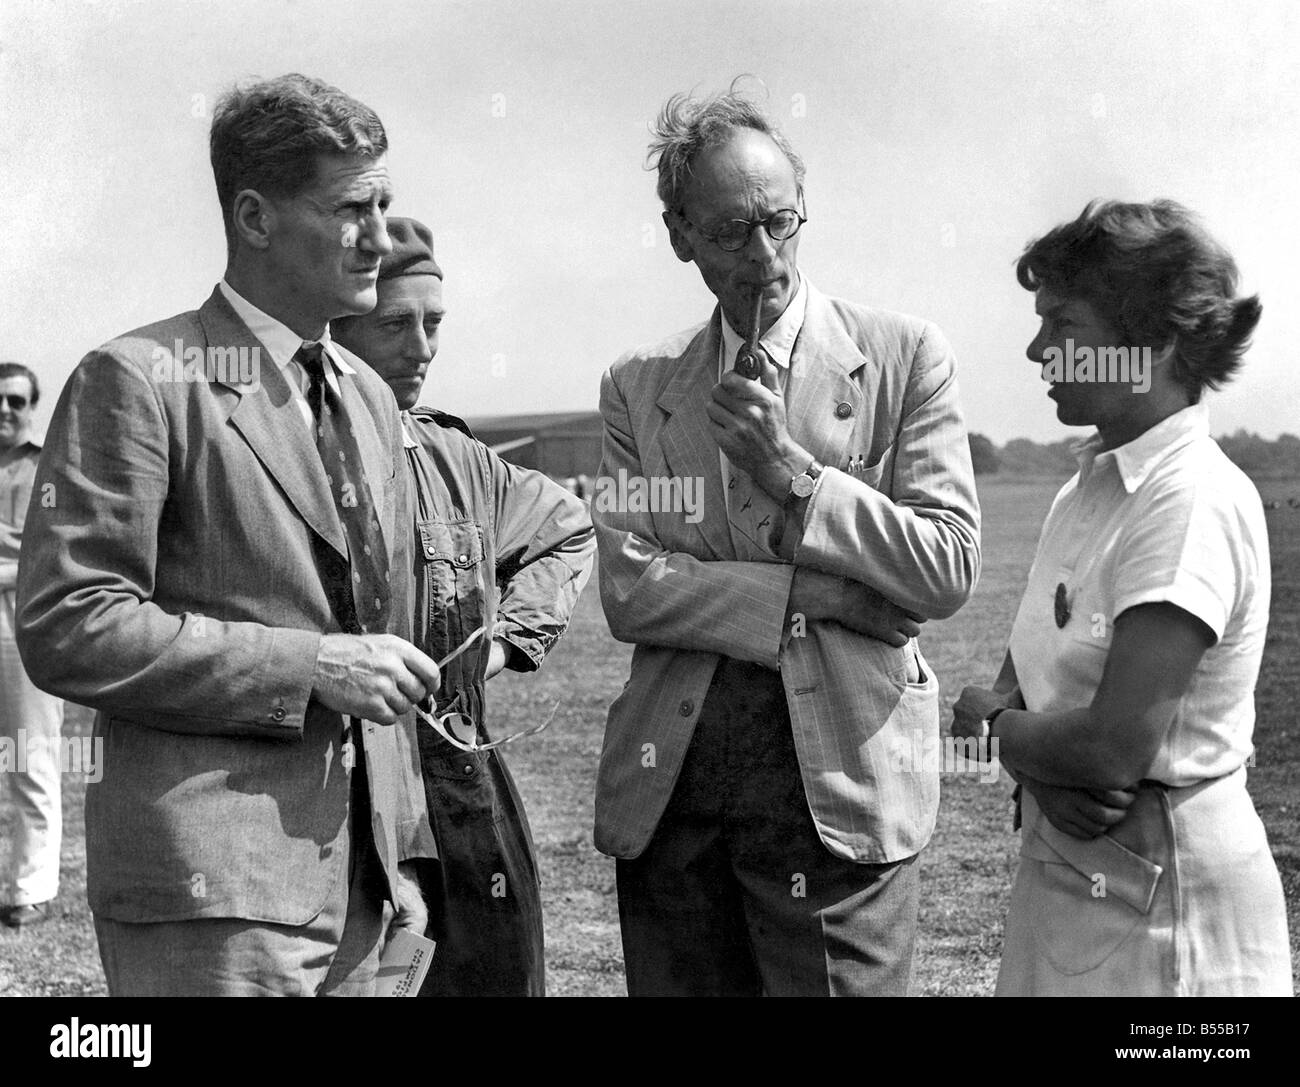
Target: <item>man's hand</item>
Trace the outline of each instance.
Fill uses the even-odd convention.
[[[488,661],[485,673],[485,679],[489,680],[502,671],[508,663],[510,655],[515,647],[501,639],[494,639],[491,644]]]
[[[797,613],[816,621],[832,621],[896,647],[903,647],[910,638],[918,636],[924,617],[906,611],[884,597],[875,590],[860,583],[804,567],[796,567],[788,605],[789,616]]]
[[[416,868],[414,862],[401,862],[398,866],[396,885],[397,899],[397,907],[389,926],[387,936],[390,940],[395,932],[402,929],[407,929],[423,937],[429,922],[428,911],[419,885]]]
[[[909,639],[919,636],[924,617],[904,610],[870,587],[857,582],[846,581],[839,614],[835,618],[844,626],[898,648],[904,647]]]
[[[984,733],[983,722],[993,710],[1002,707],[1012,707],[1011,692],[1005,693],[969,685],[962,692],[953,709],[953,721],[950,727],[950,733],[954,738],[981,737]]]
[[[322,637],[313,675],[313,694],[322,704],[343,714],[387,725],[393,724],[415,704],[437,691],[440,684],[439,671],[434,661],[410,643],[394,635],[386,634],[366,635],[330,634]]]
[[[1029,790],[1051,824],[1066,835],[1084,840],[1090,840],[1102,834],[1123,820],[1136,795],[1136,789],[1116,790],[1085,789],[1050,785],[1028,778],[1022,778],[1022,784]]]
[[[753,381],[728,370],[714,388],[706,408],[713,437],[730,462],[751,477],[772,498],[780,504],[788,498],[790,480],[809,466],[812,456],[792,439],[788,431],[785,404],[780,391],[775,367],[768,359],[763,359],[762,381]]]

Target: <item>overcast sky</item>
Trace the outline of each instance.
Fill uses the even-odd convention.
[[[696,271],[673,257],[645,161],[648,123],[666,97],[677,90],[717,91],[742,71],[762,78],[769,108],[807,162],[807,211],[800,267],[823,292],[937,321],[955,346],[968,427],[996,439],[1066,437],[1023,350],[1035,330],[1031,296],[1016,286],[1012,264],[1026,243],[1097,197],[1178,199],[1196,210],[1239,260],[1245,289],[1261,293],[1265,313],[1242,378],[1210,400],[1213,431],[1300,432],[1300,274],[1300,64],[1300,6],[1290,2],[1018,0],[801,2],[497,0],[474,2],[5,0],[0,18],[0,175],[10,232],[0,252],[0,357],[28,362],[48,388],[37,423],[42,429],[58,389],[84,352],[113,335],[202,303],[223,269],[225,243],[205,146],[212,102],[233,80],[297,70],[329,80],[375,108],[387,126],[398,213],[432,225],[450,312],[424,400],[462,415],[596,408],[599,375],[622,351],[707,319],[713,304]]]

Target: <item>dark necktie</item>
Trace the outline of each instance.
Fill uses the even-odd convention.
[[[304,343],[293,358],[302,365],[310,380],[306,398],[315,418],[316,442],[337,512],[345,534],[349,561],[344,562],[328,548],[322,571],[331,605],[343,630],[350,633],[383,632],[387,626],[390,605],[388,555],[363,468],[354,432],[344,406],[324,376],[323,349],[320,343]]]

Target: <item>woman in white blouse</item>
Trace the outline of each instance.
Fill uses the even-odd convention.
[[[1262,505],[1254,487],[1211,440],[1202,395],[1234,374],[1261,312],[1258,298],[1236,298],[1237,266],[1187,210],[1169,200],[1148,204],[1096,203],[1029,246],[1017,265],[1018,281],[1034,294],[1042,325],[1026,354],[1041,367],[1061,423],[1096,428],[1078,451],[1080,470],[1059,493],[1048,515],[1000,674],[991,690],[968,686],[954,708],[954,736],[987,736],[1019,783],[1022,847],[1005,930],[997,995],[1092,995],[1291,994],[1290,959],[1282,884],[1245,784],[1255,716],[1253,694],[1265,641],[1270,591],[1269,549]]]

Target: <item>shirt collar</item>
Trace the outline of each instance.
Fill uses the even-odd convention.
[[[400,412],[400,420],[402,428],[403,442],[404,449],[419,448],[419,443],[410,432],[409,424],[410,419],[408,410]]]
[[[1161,461],[1194,440],[1209,435],[1208,407],[1202,401],[1175,412],[1128,443],[1107,451],[1100,451],[1101,435],[1096,432],[1074,448],[1082,471],[1113,463],[1127,492],[1131,493],[1139,487]]]
[[[770,359],[781,369],[788,369],[794,345],[805,319],[808,291],[807,279],[800,274],[800,283],[795,295],[777,321],[760,338],[759,343]],[[723,312],[722,317],[722,336],[723,370],[729,369],[734,363],[735,356],[746,339],[734,330]]]
[[[223,278],[219,284],[219,288],[236,313],[254,335],[269,351],[275,364],[282,370],[291,362],[298,350],[306,341],[282,322],[266,313],[243,297]],[[331,339],[328,326],[320,339],[325,354],[342,374],[352,374],[356,371],[343,358]]]
[[[42,443],[33,436],[32,429],[32,425],[29,419],[28,425],[18,438],[10,448],[16,451],[20,451],[29,446],[39,453],[42,447]]]

